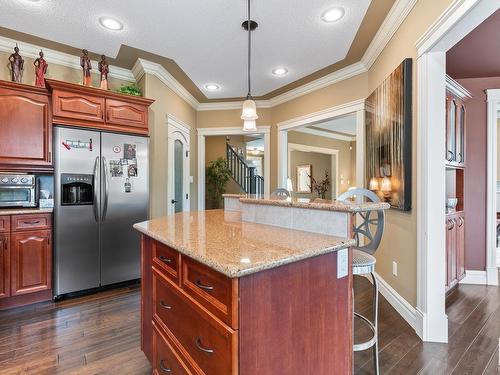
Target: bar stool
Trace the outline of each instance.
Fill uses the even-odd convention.
[[[373,347],[374,366],[375,374],[379,375],[378,340],[378,283],[375,274],[375,270],[376,258],[372,256],[378,248],[383,234],[385,219],[385,215],[384,210],[374,210],[376,211],[359,212],[353,218],[353,231],[356,244],[353,249],[352,260],[352,271],[353,275],[363,275],[370,274],[373,284],[373,321],[366,317],[358,313],[354,312],[354,317],[358,318],[371,329],[373,336],[367,341],[353,344],[353,351],[363,351]],[[379,197],[370,190],[357,188],[358,189],[352,189],[340,195],[337,199],[343,201],[354,198],[356,202],[380,202]],[[358,214],[361,220],[357,220]]]

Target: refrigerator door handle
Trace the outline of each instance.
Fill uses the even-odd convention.
[[[106,159],[103,155],[102,159],[104,175],[104,179],[103,179],[105,186],[105,191],[102,216],[102,221],[105,221],[108,206],[109,186],[109,179]]]
[[[97,156],[95,160],[93,174],[94,181],[93,182],[93,210],[95,221],[98,222],[99,220],[98,205],[98,201],[96,185],[99,180],[98,176],[99,156]]]

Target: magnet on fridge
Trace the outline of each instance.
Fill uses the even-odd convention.
[[[124,185],[125,193],[130,193],[131,191],[131,186],[130,179],[128,178],[126,178]]]

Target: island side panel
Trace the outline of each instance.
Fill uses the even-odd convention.
[[[152,318],[153,303],[152,288],[152,248],[153,240],[149,237],[145,235],[141,235],[141,348],[151,364],[153,360],[153,346],[152,339],[153,335]]]
[[[294,375],[313,374],[317,375],[348,374],[352,373],[352,289],[351,250],[349,250],[348,276],[337,279],[337,252],[327,254],[247,276],[240,279],[239,289],[240,299],[240,375],[270,375],[281,374]]]

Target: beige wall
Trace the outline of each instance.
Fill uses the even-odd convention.
[[[197,191],[196,187],[197,165],[197,143],[195,127],[196,121],[196,112],[193,108],[158,79],[152,75],[146,74],[142,79],[140,85],[145,88],[145,96],[156,100],[150,108],[149,116],[150,142],[150,214],[152,218],[163,216],[167,214],[167,208],[169,204],[169,196],[167,190],[167,162],[168,158],[167,141],[167,115],[171,115],[191,127],[190,137],[191,141],[190,147],[191,151],[190,156],[190,175],[194,176],[195,183],[191,184],[190,191],[191,198],[190,202],[192,211],[197,208]]]
[[[336,155],[325,154],[313,152],[306,152],[294,150],[290,154],[290,177],[292,181],[294,190],[292,195],[301,198],[306,198],[311,199],[320,198],[316,192],[308,193],[297,193],[297,166],[306,165],[311,165],[312,173],[312,177],[318,182],[324,179],[326,170],[331,179],[332,171],[332,164],[335,160]],[[332,183],[325,195],[325,199],[332,199]]]
[[[353,160],[350,148],[352,142],[332,139],[315,135],[307,134],[295,131],[288,131],[288,142],[291,143],[313,146],[335,150],[339,150],[338,163],[338,172],[339,180],[338,195],[344,192],[351,186],[355,186],[355,178],[352,177],[352,165],[355,169],[355,155]],[[331,167],[329,170],[329,174],[331,174]],[[324,171],[320,172],[323,176]],[[315,178],[318,177],[315,172]]]

